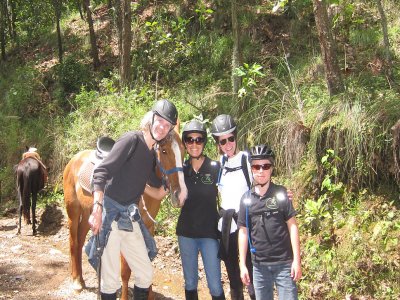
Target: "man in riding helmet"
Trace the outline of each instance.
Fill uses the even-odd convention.
[[[216,117],[212,123],[211,132],[217,144],[221,157],[220,161],[221,165],[218,186],[221,197],[220,211],[221,217],[218,227],[222,234],[220,250],[219,255],[224,262],[227,270],[230,286],[231,300],[243,300],[243,284],[240,277],[240,271],[238,259],[238,233],[236,224],[241,195],[250,189],[252,179],[250,175],[250,168],[247,153],[238,149],[237,142],[237,126],[231,115],[223,114]],[[251,299],[255,299],[254,291],[252,285],[248,285],[248,291]],[[248,266],[251,270],[251,261],[249,252],[248,257]]]
[[[274,300],[273,292],[275,283],[280,300],[289,300],[298,299],[296,283],[302,276],[301,267],[299,234],[295,216],[296,212],[293,207],[292,202],[288,198],[286,187],[274,184],[271,180],[275,159],[274,153],[268,145],[259,145],[252,148],[250,152],[251,167],[253,178],[253,188],[242,196],[238,218],[239,234],[239,255],[241,278],[245,285],[250,284],[250,274],[245,262],[250,247],[253,266],[253,281],[256,299]]]
[[[135,211],[154,165],[154,145],[166,138],[176,124],[178,115],[175,105],[167,100],[159,100],[154,105],[151,111],[146,114],[141,123],[141,130],[127,132],[117,140],[109,154],[93,172],[94,200],[93,212],[88,220],[94,235],[99,234],[101,245],[104,249],[101,259],[101,299],[116,300],[116,292],[120,287],[120,253],[122,253],[135,276],[134,296],[135,300],[147,299],[149,291],[153,278],[153,268],[146,247],[141,229],[138,222],[131,222],[128,212]]]
[[[207,280],[208,287],[213,300],[220,300],[225,299],[224,293],[221,281],[221,265],[218,256],[218,251],[219,245],[217,231],[218,216],[217,205],[217,198],[218,192],[216,184],[218,177],[220,167],[218,162],[212,160],[203,154],[203,151],[207,141],[207,132],[203,124],[196,120],[192,120],[183,127],[182,137],[186,150],[189,156],[184,165],[184,173],[185,183],[188,189],[188,196],[181,210],[176,229],[181,257],[185,283],[185,296],[186,300],[198,300],[198,294],[197,290],[198,284],[198,253],[201,253]]]

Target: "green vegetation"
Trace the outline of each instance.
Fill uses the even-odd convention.
[[[29,1],[19,1],[16,28],[18,35],[14,40],[7,29],[6,60],[0,61],[0,175],[2,208],[17,206],[13,170],[26,146],[36,146],[45,162],[51,167],[49,187],[40,198],[40,205],[62,201],[62,171],[71,156],[80,150],[94,147],[98,136],[107,135],[116,138],[125,131],[137,128],[142,116],[151,106],[154,99],[169,98],[177,104],[182,124],[195,116],[207,124],[219,113],[231,113],[238,121],[240,147],[245,148],[261,142],[271,144],[277,153],[277,178],[295,191],[295,201],[299,214],[304,278],[300,282],[301,299],[342,299],[346,298],[395,299],[400,297],[399,258],[400,212],[399,192],[400,128],[393,127],[400,118],[399,83],[400,29],[398,15],[399,1],[390,0],[385,3],[392,66],[387,63],[381,20],[375,1],[332,0],[329,10],[340,69],[343,77],[344,92],[331,97],[328,92],[322,56],[314,20],[312,1],[278,1],[281,8],[272,14],[272,4],[266,1],[252,0],[239,9],[241,36],[242,64],[233,72],[242,79],[238,95],[233,95],[231,80],[232,39],[229,1],[183,1],[161,1],[138,1],[133,7],[132,30],[134,34],[131,56],[132,79],[127,89],[120,90],[118,46],[114,12],[106,9],[107,1],[92,1],[101,66],[94,70],[90,54],[90,42],[87,26],[72,1],[63,7],[61,21],[64,55],[61,64],[57,57],[57,40],[52,7],[49,0],[30,8]],[[174,235],[175,224],[179,211],[164,200],[158,217],[157,234]],[[210,136],[206,151],[210,157],[217,158],[216,146]]]

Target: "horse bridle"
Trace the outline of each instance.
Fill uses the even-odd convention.
[[[163,167],[160,160],[159,161],[157,154],[155,158],[157,167],[160,169],[162,178],[162,185],[163,185],[165,190],[169,189],[171,194],[171,190],[169,186],[168,188],[168,180],[167,176],[176,172],[183,172],[183,167],[175,167],[168,170],[167,170],[164,168]],[[155,151],[159,153],[160,152],[160,148],[158,142],[155,147]]]

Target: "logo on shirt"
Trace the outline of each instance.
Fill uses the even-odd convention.
[[[213,180],[211,174],[204,174],[201,178],[201,182],[204,184],[213,184]]]
[[[265,200],[265,204],[266,208],[271,209],[277,209],[279,208],[278,205],[276,197],[272,197],[270,198],[266,198]]]

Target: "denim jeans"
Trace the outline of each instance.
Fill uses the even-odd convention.
[[[217,297],[223,295],[223,290],[221,280],[221,264],[218,255],[219,244],[218,240],[210,238],[189,238],[181,236],[178,236],[178,240],[182,263],[183,273],[184,271],[185,286],[185,290],[197,290],[198,284],[198,254],[200,251],[204,267],[208,286],[211,296]]]
[[[286,263],[275,265],[263,265],[259,263],[253,261],[253,280],[256,298],[257,299],[270,300],[274,300],[273,294],[274,284],[276,285],[278,292],[279,300],[298,300],[297,287],[295,282],[290,275],[292,263]]]

